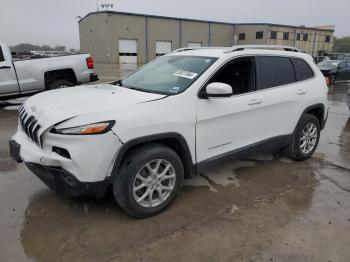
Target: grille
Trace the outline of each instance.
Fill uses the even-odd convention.
[[[19,111],[20,124],[24,131],[31,140],[38,144],[40,144],[40,140],[38,134],[41,128],[41,126],[38,122],[38,121],[35,117],[28,114],[25,109],[24,106],[22,106]]]

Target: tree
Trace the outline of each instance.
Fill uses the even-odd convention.
[[[40,46],[41,45],[35,45],[27,43],[23,43],[13,46],[10,47],[10,48],[12,52],[20,52],[39,51],[65,51],[66,49],[66,47],[62,45],[56,45],[55,48],[52,47],[48,45],[44,45]]]
[[[56,51],[65,51],[66,49],[66,47],[62,45],[56,45],[54,49]]]
[[[333,51],[339,53],[350,53],[350,37],[336,38],[335,36],[334,41],[334,46]]]

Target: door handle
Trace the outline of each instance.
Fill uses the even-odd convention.
[[[252,100],[248,102],[248,105],[257,105],[262,103],[264,101],[260,99],[252,99]]]
[[[298,90],[297,94],[299,95],[303,95],[307,93],[305,90]]]
[[[0,69],[10,69],[12,67],[8,66],[1,66]]]

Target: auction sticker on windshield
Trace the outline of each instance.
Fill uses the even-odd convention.
[[[193,72],[187,71],[178,70],[174,75],[175,76],[186,78],[191,79],[191,80],[195,78],[197,75],[198,77],[198,74]]]

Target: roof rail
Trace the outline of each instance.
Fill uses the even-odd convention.
[[[172,53],[174,53],[186,51],[196,50],[205,49],[225,49],[225,47],[207,47],[204,46],[200,47],[186,47],[177,49],[172,51]]]
[[[229,53],[237,51],[242,51],[248,49],[256,49],[275,50],[281,50],[293,52],[300,52],[300,50],[292,46],[273,45],[238,45],[234,46],[225,50],[225,53]]]

